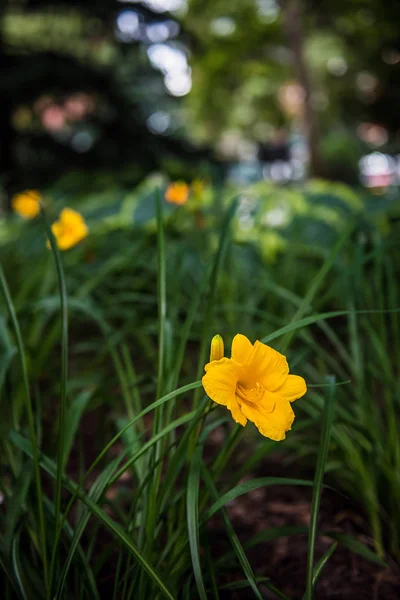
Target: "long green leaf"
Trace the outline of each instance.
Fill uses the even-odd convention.
[[[247,481],[236,486],[218,498],[202,518],[202,522],[209,520],[215,513],[227,504],[238,497],[251,491],[264,487],[268,487],[274,485],[287,485],[312,486],[314,482],[306,480],[276,477],[267,477],[263,478],[258,478]]]
[[[60,390],[60,397],[58,405],[58,430],[57,453],[57,474],[55,490],[55,517],[56,531],[51,558],[49,576],[49,593],[51,596],[51,590],[54,573],[58,542],[57,529],[60,527],[59,522],[61,507],[62,478],[64,467],[64,459],[66,454],[65,443],[65,432],[66,434],[65,422],[67,406],[67,387],[68,365],[68,306],[66,285],[63,267],[57,243],[50,226],[43,207],[41,212],[50,244],[56,267],[59,289],[61,316],[61,367]]]
[[[217,284],[220,271],[227,251],[229,239],[229,233],[231,222],[235,214],[238,202],[234,199],[228,211],[221,229],[218,251],[217,252],[210,275],[206,304],[203,323],[201,340],[200,345],[197,378],[200,378],[205,364],[211,337],[211,331],[213,315],[215,308],[215,303],[217,292]],[[196,408],[199,401],[199,394],[196,393],[194,399],[194,408]]]
[[[24,346],[20,329],[14,306],[4,274],[0,263],[0,284],[5,300],[16,338],[21,367],[22,377],[25,394],[26,407],[28,418],[29,434],[31,443],[34,468],[36,490],[39,521],[39,529],[41,553],[43,563],[45,586],[47,590],[48,587],[48,565],[43,500],[43,495],[39,462],[39,452],[35,427],[32,402],[30,391],[27,366],[26,362]]]
[[[368,561],[376,564],[384,568],[385,568],[389,565],[371,549],[362,542],[358,540],[351,535],[340,532],[331,531],[327,531],[323,534],[335,540],[342,545],[352,552],[359,555],[363,558]]]
[[[198,505],[199,499],[199,489],[200,477],[202,466],[202,445],[198,445],[191,459],[188,479],[187,484],[186,507],[188,535],[190,551],[193,569],[198,592],[201,600],[207,600],[207,597],[202,575],[200,559],[199,536],[199,509]]]
[[[74,531],[72,539],[69,546],[68,553],[63,565],[63,569],[61,575],[58,580],[57,590],[54,598],[61,600],[66,579],[73,557],[91,515],[90,511],[86,509]],[[96,504],[100,498],[101,498],[107,487],[109,479],[116,465],[119,461],[119,456],[107,466],[96,480],[89,491],[88,495]]]
[[[313,279],[309,290],[303,299],[293,318],[293,322],[298,321],[310,308],[310,306],[317,292],[320,288],[328,273],[332,267],[337,256],[353,230],[356,222],[352,222],[343,233],[336,243],[319,271]],[[292,339],[294,334],[294,330],[288,330],[282,343],[281,350],[284,354]]]
[[[23,510],[23,506],[32,480],[32,465],[30,461],[27,461],[24,465],[14,486],[13,496],[10,498],[3,541],[2,541],[4,549],[8,556],[10,555],[13,535],[17,527],[18,521]]]
[[[398,309],[376,310],[363,310],[355,311],[345,310],[321,313],[300,319],[299,321],[293,322],[275,331],[261,339],[260,342],[267,343],[287,333],[307,326],[322,320],[327,319],[335,318],[340,316],[356,314],[363,314],[396,313],[400,312],[400,308]]]
[[[335,551],[338,545],[337,541],[330,547],[317,563],[314,568],[313,573],[313,588],[315,592],[315,587],[321,574],[323,569],[327,563],[329,559]],[[306,595],[304,595],[302,600],[306,600]]]
[[[258,588],[255,577],[250,564],[241,544],[230,521],[225,508],[221,508],[222,514],[226,531],[231,543],[233,549],[237,557],[245,575],[255,596],[258,600],[262,600],[262,597]],[[212,497],[218,502],[219,497],[212,478],[205,466],[203,468],[203,479]]]
[[[306,599],[313,600],[313,569],[315,541],[316,537],[318,515],[322,490],[325,464],[328,453],[335,408],[335,377],[329,377],[329,382],[332,384],[327,393],[324,409],[321,437],[313,488],[313,493],[311,507],[310,523],[308,543],[307,568],[307,576]]]
[[[99,519],[122,543],[127,548],[154,583],[167,598],[174,600],[173,596],[155,571],[142,554],[132,542],[129,536],[123,530],[120,525],[113,521],[81,488],[68,477],[64,474],[63,481],[64,485],[71,493],[76,494],[79,499],[87,506],[91,513]],[[32,450],[28,441],[20,435],[15,432],[10,432],[10,438],[14,444],[32,458]],[[42,453],[39,464],[44,470],[55,479],[57,470],[55,464],[46,456]]]

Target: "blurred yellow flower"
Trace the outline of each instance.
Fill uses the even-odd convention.
[[[178,205],[183,205],[188,201],[190,189],[187,183],[182,181],[178,181],[173,183],[169,184],[165,193],[165,200],[170,203]]]
[[[286,432],[290,430],[295,416],[290,403],[304,395],[307,390],[305,381],[301,376],[290,375],[286,357],[270,347],[258,341],[252,344],[246,336],[238,334],[233,338],[231,357],[212,361],[205,365],[206,374],[202,378],[203,386],[208,396],[214,401],[225,406],[231,411],[232,418],[244,427],[248,420],[254,423],[262,435],[276,441],[283,440],[286,436]]]
[[[57,244],[60,250],[66,250],[76,245],[77,244],[88,235],[88,228],[81,214],[69,208],[64,208],[61,213],[59,220],[53,223],[51,227],[53,235],[56,239]],[[50,247],[49,241],[46,246]]]
[[[25,191],[13,196],[11,201],[12,209],[18,214],[22,217],[26,219],[32,219],[36,217],[40,211],[40,203],[41,197],[38,191],[34,190],[27,190]]]

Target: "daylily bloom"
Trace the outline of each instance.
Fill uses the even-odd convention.
[[[13,196],[11,201],[12,209],[18,214],[22,217],[26,219],[32,219],[36,217],[40,211],[40,203],[41,197],[38,191],[34,190],[27,190],[23,192]]]
[[[81,214],[69,208],[64,208],[61,213],[59,220],[53,223],[51,227],[53,235],[56,238],[57,244],[60,250],[66,250],[76,245],[77,244],[88,235],[88,228]]]
[[[231,412],[232,418],[244,427],[248,420],[254,423],[262,435],[276,441],[283,440],[290,429],[295,417],[290,403],[304,395],[307,390],[305,380],[299,376],[289,374],[289,370],[286,357],[270,347],[257,340],[253,345],[246,336],[238,334],[233,338],[231,358],[224,357],[217,360],[211,360],[205,367],[206,374],[202,378],[203,387],[210,398],[217,403],[226,406]]]
[[[182,181],[178,181],[169,185],[165,193],[165,200],[170,203],[174,204],[181,205],[185,204],[188,200],[190,191],[188,184]]]

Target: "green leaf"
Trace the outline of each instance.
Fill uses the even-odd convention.
[[[329,559],[335,551],[337,547],[338,543],[334,543],[321,558],[317,563],[313,571],[313,586],[314,590],[322,571]],[[306,600],[306,595],[304,595],[302,600]]]
[[[385,568],[389,565],[381,558],[370,548],[363,543],[352,536],[344,533],[332,531],[328,531],[323,534],[335,540],[339,543],[344,546],[349,550],[360,556],[368,561],[376,564]]]
[[[40,474],[39,459],[39,452],[35,427],[32,402],[30,391],[28,372],[23,341],[19,325],[14,306],[4,274],[1,264],[0,265],[0,284],[6,304],[17,342],[18,352],[20,360],[22,378],[25,395],[26,410],[28,417],[29,434],[31,443],[37,501],[39,520],[39,529],[41,552],[41,557],[43,562],[45,587],[48,588],[48,564],[43,501],[43,494]]]
[[[198,505],[199,497],[199,485],[202,466],[202,445],[199,445],[195,450],[191,460],[187,485],[186,505],[187,523],[189,544],[193,570],[199,596],[201,600],[207,600],[207,598],[201,570],[199,542],[199,509]]]
[[[123,530],[120,525],[111,519],[82,489],[68,477],[64,475],[63,480],[65,487],[72,493],[76,494],[79,499],[87,506],[91,513],[105,525],[129,551],[148,575],[155,585],[159,587],[164,596],[171,600],[175,600],[174,598],[158,575],[142,554],[132,542],[130,538]],[[15,445],[25,452],[28,456],[32,457],[32,451],[29,442],[20,435],[15,432],[11,432],[9,437]],[[55,479],[57,470],[55,464],[47,456],[42,453],[40,460],[40,466]]]
[[[78,395],[71,403],[66,412],[65,418],[64,447],[63,464],[66,465],[72,446],[75,435],[79,425],[79,423],[89,401],[93,394],[93,390],[85,390]]]
[[[242,546],[236,534],[227,514],[226,510],[222,508],[222,514],[226,531],[231,543],[233,549],[236,555],[256,598],[262,600],[262,598],[256,582],[255,576]],[[219,497],[212,478],[205,466],[203,468],[203,479],[211,495],[215,499],[215,503],[218,503]]]
[[[45,212],[43,206],[41,212],[54,259],[56,268],[58,281],[60,302],[61,318],[61,366],[60,389],[60,396],[58,404],[58,432],[57,455],[57,473],[55,491],[55,513],[56,535],[53,546],[52,554],[49,573],[49,588],[51,589],[58,546],[58,540],[57,531],[59,524],[61,504],[62,478],[65,466],[65,462],[67,455],[67,450],[65,446],[65,435],[66,431],[65,424],[67,405],[68,350],[68,307],[67,292],[64,271],[58,246]]]
[[[310,287],[297,310],[295,315],[293,318],[293,323],[299,320],[304,314],[310,310],[311,303],[323,282],[333,265],[336,258],[343,246],[345,242],[353,231],[355,224],[354,220],[341,236],[336,243],[319,271],[312,280]],[[294,330],[288,330],[285,335],[282,345],[281,350],[284,354],[293,337]]]
[[[4,536],[3,545],[8,556],[10,555],[13,535],[18,523],[20,516],[23,511],[23,507],[32,479],[32,463],[28,460],[24,465],[14,485],[13,495],[11,497],[8,504],[9,508],[7,514]]]
[[[55,597],[57,599],[61,599],[67,575],[75,552],[78,546],[80,539],[83,534],[91,515],[90,510],[86,508],[82,516],[80,521],[75,528],[75,530],[69,546],[68,554],[64,562],[63,569],[58,581],[57,591]],[[110,462],[93,484],[88,494],[89,497],[96,503],[99,501],[106,489],[111,475],[115,467],[119,462],[121,458],[117,457],[114,461]]]
[[[306,480],[276,477],[266,477],[264,478],[256,478],[237,485],[220,497],[218,499],[210,508],[202,518],[202,522],[209,520],[217,511],[236,498],[244,494],[257,489],[274,485],[289,485],[312,486],[314,482]]]
[[[335,377],[329,377],[329,383],[332,384],[327,393],[323,414],[323,419],[321,437],[313,488],[313,493],[311,507],[310,523],[308,543],[307,568],[307,577],[306,600],[313,600],[313,570],[314,552],[317,526],[317,522],[322,490],[325,465],[328,453],[335,408]]]

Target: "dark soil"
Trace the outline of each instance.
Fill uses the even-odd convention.
[[[337,548],[325,566],[318,583],[316,596],[318,600],[332,599],[383,600],[400,600],[400,567],[389,559],[387,569],[375,564],[350,551],[339,543]],[[309,522],[312,490],[308,488],[293,486],[273,486],[252,491],[235,500],[228,508],[228,513],[235,530],[243,544],[254,535],[269,528],[287,526],[307,526]],[[283,537],[249,548],[246,552],[256,576],[271,577],[272,583],[292,600],[301,600],[306,587],[306,566],[308,546],[307,533]],[[373,549],[372,539],[367,534],[368,528],[366,520],[359,507],[347,497],[325,488],[322,498],[318,528],[320,532],[334,531],[349,534]],[[312,473],[299,473],[293,465],[285,467],[283,457],[276,455],[264,463],[254,476],[259,477],[271,476],[312,478]],[[245,600],[256,597],[248,586],[239,590],[232,590],[221,593],[221,600]],[[315,562],[324,555],[335,541],[321,533],[316,539]],[[215,518],[213,523],[217,540],[224,537],[222,522]],[[274,594],[261,584],[260,590],[265,598],[277,598]],[[243,573],[239,573],[230,580],[244,579]]]
[[[388,558],[388,568],[383,568],[350,551],[340,543],[323,570],[317,586],[316,600],[334,599],[353,600],[400,600],[400,567]],[[306,487],[292,486],[273,486],[255,490],[238,498],[226,507],[235,531],[243,545],[254,535],[274,527],[291,526],[307,526],[309,522],[312,490]],[[271,578],[271,582],[291,600],[301,600],[305,591],[308,542],[306,534],[296,534],[261,543],[246,549],[246,554],[256,575]],[[368,533],[368,522],[360,507],[349,498],[329,489],[324,489],[319,514],[318,532],[315,550],[315,563],[335,542],[322,532],[334,531],[352,535],[373,550],[372,540]],[[286,464],[284,455],[277,453],[265,459],[262,465],[247,478],[274,476],[313,479],[313,471],[300,472],[297,464]],[[217,514],[208,523],[208,536],[212,558],[216,563],[223,554],[231,550],[221,516]],[[100,569],[99,578],[101,597],[108,600],[112,594],[118,547],[115,556],[107,561],[107,565]],[[218,586],[245,579],[235,557],[230,568],[226,566],[217,575]],[[207,462],[212,462],[218,452],[224,434],[218,427],[210,437],[204,453]],[[254,594],[248,586],[240,589],[220,591],[220,600],[241,600],[254,599]],[[235,453],[238,462],[229,468],[234,469],[240,465],[240,460],[252,450],[243,441]],[[260,584],[259,589],[265,599],[277,598],[265,585]],[[85,442],[89,441],[94,416],[90,414],[85,432]],[[120,490],[118,484],[106,494],[110,498]],[[109,544],[112,540],[105,532],[103,542]],[[217,489],[223,490],[223,480],[217,483]],[[128,481],[120,481],[121,485],[129,485]],[[74,472],[74,452],[71,465]],[[114,452],[122,450],[115,445]],[[92,453],[88,447],[88,456]],[[228,481],[230,473],[226,473]]]

